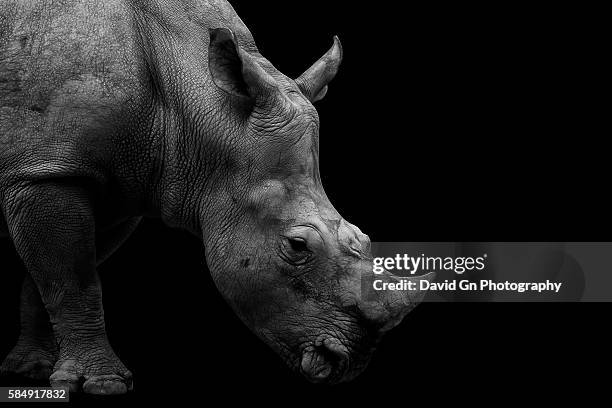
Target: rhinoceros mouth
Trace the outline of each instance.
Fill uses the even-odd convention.
[[[301,373],[309,380],[314,383],[336,383],[342,381],[348,370],[349,364],[349,351],[340,341],[334,338],[328,338],[318,341],[304,349],[302,353],[300,367]]]

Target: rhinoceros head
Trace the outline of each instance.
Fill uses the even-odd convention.
[[[222,102],[231,112],[223,125],[237,142],[229,144],[233,154],[218,159],[223,163],[218,172],[223,181],[213,188],[216,195],[202,222],[207,261],[217,287],[242,320],[292,367],[314,382],[334,383],[351,379],[363,370],[382,334],[399,322],[416,303],[418,295],[390,293],[366,298],[362,292],[362,282],[373,274],[370,239],[355,226],[344,220],[331,204],[322,187],[318,165],[319,118],[312,103],[325,95],[328,84],[337,72],[342,56],[341,42],[335,37],[333,47],[298,79],[292,80],[282,74],[257,52],[243,49],[232,32],[226,29],[211,30],[209,68]],[[343,157],[336,159],[344,166],[351,166],[351,158]],[[377,279],[395,279],[386,272]]]

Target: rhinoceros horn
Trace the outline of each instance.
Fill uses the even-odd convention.
[[[394,275],[385,271],[380,275],[376,275],[367,279],[370,283],[370,278],[382,280],[387,283],[398,283],[402,281],[407,281],[414,282],[415,290],[392,290],[376,291],[376,293],[366,293],[362,294],[362,298],[358,304],[359,309],[364,318],[376,325],[381,332],[385,332],[396,326],[408,313],[422,301],[427,291],[420,289],[420,281],[425,280],[431,282],[435,277],[435,273],[431,272],[422,276],[400,277]]]
[[[303,94],[313,103],[322,99],[327,92],[328,84],[335,76],[341,63],[343,53],[341,44],[338,36],[334,36],[334,43],[327,53],[324,55],[299,77],[295,81]]]

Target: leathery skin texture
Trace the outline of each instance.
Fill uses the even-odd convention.
[[[391,293],[367,300],[361,297],[361,280],[373,271],[369,237],[337,214],[321,186],[318,164],[319,119],[313,103],[323,98],[340,65],[343,50],[337,37],[330,49],[298,78],[287,78],[260,54],[248,29],[226,1],[182,0],[75,0],[58,3],[20,0],[4,0],[0,10],[0,238],[11,239],[30,274],[23,284],[21,307],[21,336],[2,364],[0,374],[50,380],[51,385],[94,394],[123,394],[133,388],[132,375],[112,350],[106,334],[100,281],[95,268],[129,236],[143,216],[159,217],[170,227],[186,229],[201,239],[213,280],[224,298],[249,328],[278,353],[291,369],[299,371],[311,382],[335,383],[355,378],[366,366],[381,335],[400,322],[418,301],[419,295]],[[393,280],[389,273],[379,278]]]

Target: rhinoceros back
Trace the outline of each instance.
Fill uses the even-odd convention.
[[[119,126],[124,122],[135,122],[129,116],[140,115],[139,109],[146,109],[152,85],[157,80],[168,89],[178,93],[178,98],[185,94],[184,85],[208,77],[207,58],[208,27],[231,27],[247,50],[258,51],[250,33],[227,1],[211,0],[178,0],[154,1],[122,0],[78,0],[57,2],[16,0],[0,2],[0,146],[0,180],[9,163],[33,146],[52,146],[45,157],[61,162],[66,155],[104,155],[110,152],[103,139],[108,124]],[[126,118],[126,106],[130,111]],[[105,157],[93,157],[101,161]]]
[[[119,0],[100,1],[96,0],[65,1],[61,2],[11,0],[0,3],[0,186],[10,174],[18,178],[30,171],[32,178],[86,173],[94,163],[103,162],[112,152],[110,136],[113,128],[121,125],[121,113],[129,103],[133,105],[143,93],[138,51],[134,41],[132,14],[127,2]],[[36,166],[31,163],[45,161],[46,166]]]

